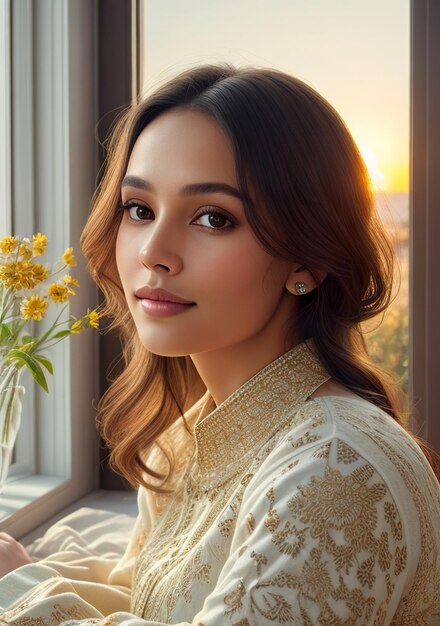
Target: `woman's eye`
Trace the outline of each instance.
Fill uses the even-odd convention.
[[[232,221],[224,214],[216,210],[205,210],[196,217],[192,223],[200,225],[211,230],[223,231],[233,227]],[[123,210],[128,212],[129,219],[133,222],[147,221],[154,220],[154,212],[148,207],[139,203],[131,202],[133,203],[122,204],[121,207]]]
[[[131,203],[133,204],[128,204],[122,205],[122,208],[127,211],[131,220],[136,221],[140,221],[152,219],[153,215],[151,209],[143,205],[135,203]]]
[[[230,219],[225,216],[224,214],[217,211],[210,210],[205,212],[198,216],[194,222],[211,229],[221,230],[225,230],[229,228],[233,225]]]

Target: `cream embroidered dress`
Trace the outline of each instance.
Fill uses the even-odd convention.
[[[305,344],[300,344],[261,371],[215,409],[208,394],[162,438],[162,444],[174,450],[177,467],[172,483],[174,496],[158,496],[141,488],[138,492],[139,513],[123,556],[111,552],[111,539],[102,555],[87,542],[80,549],[59,551],[42,559],[43,545],[56,546],[53,527],[42,539],[33,555],[40,560],[15,570],[0,580],[0,616],[14,626],[96,625],[103,626],[151,626],[161,624],[220,626],[268,626],[273,624],[315,626],[429,626],[440,625],[440,489],[434,475],[417,445],[392,418],[365,400],[330,396],[308,399],[329,376]],[[157,447],[149,461],[160,470],[165,458]],[[115,547],[122,537],[115,534]]]

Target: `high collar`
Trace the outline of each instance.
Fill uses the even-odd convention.
[[[212,406],[212,399],[208,393],[203,397],[202,409],[194,429],[196,444],[196,454],[197,474],[199,480],[208,479],[209,483],[225,480],[260,449],[274,434],[291,421],[298,409],[314,391],[330,377],[327,372],[305,342],[299,344],[266,366],[246,382],[208,415],[204,416],[204,412]]]

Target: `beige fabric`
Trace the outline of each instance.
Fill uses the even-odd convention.
[[[120,547],[128,533],[115,525],[100,554],[93,535],[82,531],[67,542],[57,540],[65,531],[52,527],[33,554],[44,560],[24,566],[0,579],[0,615],[14,626],[85,625],[152,626],[157,624],[255,626],[286,624],[310,626],[428,626],[440,625],[440,488],[419,447],[392,418],[365,400],[327,396],[310,400],[309,395],[329,377],[304,343],[273,362],[214,410],[208,393],[186,416],[172,427],[160,444],[174,451],[178,469],[171,483],[175,489],[174,496],[160,496],[138,489],[139,514],[124,554],[118,559],[112,545]],[[158,468],[166,461],[158,448],[149,460]],[[44,545],[57,550],[50,559],[41,552]]]

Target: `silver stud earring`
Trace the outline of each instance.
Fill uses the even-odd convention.
[[[302,295],[306,293],[307,291],[306,286],[304,282],[296,282],[295,285],[295,287],[297,294]]]

